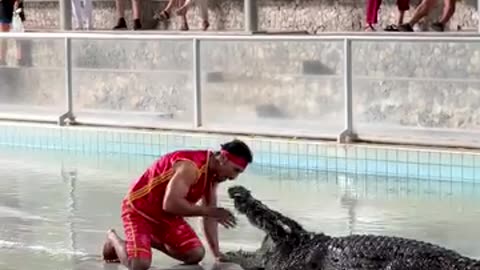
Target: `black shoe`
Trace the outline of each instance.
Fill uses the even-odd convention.
[[[445,25],[439,22],[436,22],[432,24],[431,27],[434,31],[440,32],[444,32],[445,28]]]
[[[142,25],[141,24],[140,19],[135,19],[133,25],[133,29],[136,30],[140,30],[142,29]]]
[[[398,32],[399,30],[397,25],[393,24],[389,25],[383,30],[385,31]]]
[[[127,25],[125,19],[123,18],[119,18],[116,25],[113,28],[113,30],[120,30],[127,29]]]
[[[401,32],[414,32],[413,28],[410,24],[406,23],[407,24],[402,24],[398,25],[398,30]]]

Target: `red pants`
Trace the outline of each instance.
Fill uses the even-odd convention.
[[[125,234],[126,248],[127,254],[129,259],[138,258],[151,260],[152,256],[152,246],[157,247],[168,246],[168,248],[179,254],[183,254],[195,248],[203,246],[200,240],[194,231],[182,217],[164,217],[157,219],[153,222],[131,208],[125,200],[122,206],[122,218]]]
[[[376,24],[378,21],[378,12],[382,3],[382,0],[367,0],[366,5],[366,20],[367,24]],[[409,4],[410,0],[397,0],[397,6],[399,11],[405,11],[409,10]]]

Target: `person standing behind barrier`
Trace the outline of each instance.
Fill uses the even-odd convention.
[[[116,0],[116,7],[118,19],[117,24],[112,28],[115,30],[127,29],[127,25],[125,19],[125,0]],[[130,0],[132,1],[133,23],[133,28],[134,30],[138,30],[142,29],[142,27],[140,19],[140,0]]]
[[[92,22],[92,0],[72,0],[72,7],[73,15],[74,15],[77,22],[77,28],[81,30],[84,29],[90,30],[93,29]]]
[[[11,29],[14,13],[14,12],[18,12],[18,15],[23,23],[25,21],[25,17],[23,1],[17,0],[0,0],[0,30],[3,32],[9,32]],[[0,65],[6,65],[7,47],[7,39],[0,39]],[[21,41],[16,41],[16,60],[19,65],[23,65],[25,64],[22,57],[22,45]]]
[[[380,9],[381,3],[382,5],[382,0],[367,0],[366,5],[366,22],[367,24],[365,28],[366,31],[376,31],[374,25],[378,23],[378,13]],[[398,21],[398,25],[402,24],[404,18],[405,12],[409,10],[410,6],[409,5],[410,0],[397,0],[397,5],[399,13]],[[396,27],[395,25],[390,25],[384,30],[391,31],[395,31]]]
[[[208,4],[208,0],[195,0],[195,3],[199,9],[201,20],[202,18],[202,30],[205,31],[209,28],[210,24],[209,23]],[[185,0],[185,2],[177,11],[178,14],[186,13],[189,8],[194,4],[194,0]]]
[[[162,10],[157,11],[153,18],[159,21],[164,21],[169,20],[171,16],[170,13],[174,7],[178,7],[175,12],[176,16],[181,16],[182,22],[181,30],[188,31],[189,27],[186,15],[190,7],[194,4],[196,4],[200,12],[200,16],[202,20],[202,30],[205,31],[209,28],[210,24],[209,25],[208,10],[208,0],[195,0],[195,2],[192,0],[169,0],[167,6]]]

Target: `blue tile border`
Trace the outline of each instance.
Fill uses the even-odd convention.
[[[480,168],[475,165],[480,164],[480,152],[445,149],[359,144],[343,145],[332,142],[254,137],[247,137],[237,136],[249,144],[254,152],[255,164],[274,168],[343,173],[377,176],[480,183]],[[218,148],[219,144],[236,136],[158,131],[87,127],[61,127],[53,125],[15,123],[11,122],[0,122],[0,145],[27,148],[102,154],[128,154],[152,156],[158,156],[168,151],[184,148]]]

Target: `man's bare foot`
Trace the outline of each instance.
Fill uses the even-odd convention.
[[[104,260],[108,263],[119,263],[120,261],[116,253],[113,243],[113,241],[119,238],[117,234],[114,229],[110,229],[109,231],[108,229],[106,240],[104,244],[102,253],[103,257]]]

